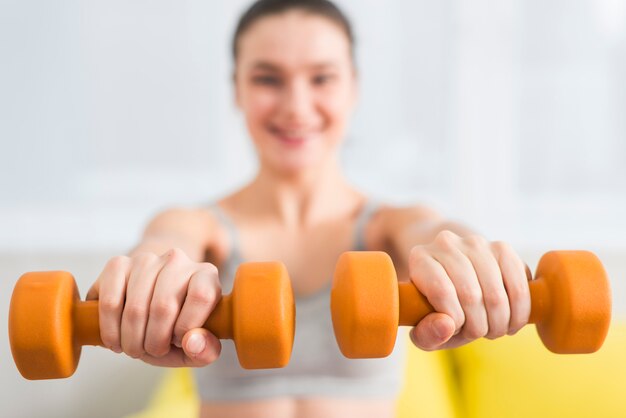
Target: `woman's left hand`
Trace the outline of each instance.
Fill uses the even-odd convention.
[[[528,280],[529,271],[515,251],[507,244],[499,241],[491,242],[478,235],[461,237],[450,231],[444,230],[429,244],[412,247],[409,258],[409,277],[420,292],[425,296],[436,311],[423,318],[411,331],[411,338],[415,345],[426,351],[457,347],[482,337],[493,339],[506,335],[513,335],[528,322],[531,307]]]

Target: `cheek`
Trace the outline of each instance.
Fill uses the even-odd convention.
[[[332,130],[343,130],[348,121],[352,108],[352,101],[348,91],[342,91],[344,90],[335,92],[335,94],[325,96],[320,102],[321,106],[320,106],[328,121]]]
[[[255,132],[264,130],[265,126],[277,107],[278,97],[270,91],[251,91],[244,97],[242,110],[246,116],[247,122],[251,130]]]

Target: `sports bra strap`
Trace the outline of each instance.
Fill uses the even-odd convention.
[[[230,246],[230,253],[226,262],[226,265],[235,267],[242,263],[243,259],[241,255],[241,243],[237,229],[231,218],[221,209],[217,203],[212,203],[207,208],[216,216],[217,220],[226,230],[229,238]]]
[[[354,237],[354,250],[361,251],[366,250],[365,235],[365,229],[372,217],[378,210],[380,206],[379,202],[373,199],[368,199],[361,210],[356,221]]]

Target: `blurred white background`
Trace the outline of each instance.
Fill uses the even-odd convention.
[[[489,238],[509,241],[533,266],[540,254],[551,249],[582,248],[596,251],[607,264],[615,295],[615,313],[626,314],[626,0],[472,1],[338,0],[354,23],[357,39],[357,57],[361,83],[361,99],[343,153],[346,170],[355,183],[378,197],[397,203],[424,202],[486,234]],[[83,295],[109,256],[122,253],[135,244],[148,218],[167,206],[206,203],[246,181],[255,171],[255,160],[241,117],[234,108],[230,78],[230,40],[236,20],[250,0],[210,1],[84,1],[0,0],[0,303],[6,313],[14,281],[26,270],[64,269],[75,272]],[[3,416],[119,416],[142,406],[159,371],[101,350],[88,349],[75,377],[61,382],[25,382],[11,363],[5,321],[0,321],[0,392]]]

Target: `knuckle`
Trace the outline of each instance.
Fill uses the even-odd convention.
[[[126,256],[121,255],[113,257],[107,262],[106,267],[106,269],[111,271],[118,272],[124,270],[128,264],[128,263],[130,259]]]
[[[509,325],[509,328],[507,332],[508,334],[512,334],[515,333],[524,326],[526,325],[526,321],[521,318],[514,318]]]
[[[168,264],[169,263],[174,263],[185,260],[185,261],[189,259],[187,255],[181,248],[175,247],[169,250],[166,254]]]
[[[434,242],[439,246],[444,249],[446,249],[454,247],[455,243],[458,238],[458,236],[451,231],[447,230],[441,230],[437,235]]]
[[[159,319],[168,318],[173,317],[177,315],[179,311],[179,307],[175,300],[167,301],[169,300],[164,300],[160,301],[155,301],[151,304],[150,311],[150,316]]]
[[[106,347],[111,348],[115,346],[119,346],[119,334],[114,331],[115,330],[110,330],[101,328],[100,332],[100,336],[103,344]]]
[[[500,308],[505,306],[505,301],[508,307],[508,300],[505,295],[501,292],[495,291],[488,291],[483,294],[484,303],[487,308],[494,309]]]
[[[431,301],[443,301],[450,298],[452,294],[447,287],[440,284],[434,284],[438,282],[434,282],[433,285],[429,291],[428,298]]]
[[[527,324],[527,318],[524,318],[518,315],[512,314],[511,317],[507,332],[508,335],[512,335],[516,333]]]
[[[201,288],[196,288],[194,289],[190,289],[189,293],[187,294],[186,301],[195,304],[203,306],[209,306],[214,304],[217,298],[217,293],[216,289],[208,288],[207,289]]]
[[[137,266],[138,267],[146,267],[152,264],[157,261],[158,258],[156,254],[149,252],[143,252],[138,254],[133,257],[133,265]]]
[[[530,310],[526,310],[525,312],[521,313],[520,312],[516,313],[512,313],[509,326],[509,330],[513,329],[517,331],[518,330],[527,325],[529,320]]]
[[[133,359],[137,359],[141,358],[144,354],[142,344],[139,344],[135,341],[129,341],[122,338],[122,348],[123,352]]]
[[[466,318],[462,310],[457,314],[455,314],[451,315],[455,323],[455,331],[457,331],[461,330],[465,323]]]
[[[427,272],[431,273],[433,269],[429,264],[431,261],[431,256],[429,252],[426,248],[421,246],[412,248],[409,254],[409,258],[408,262],[409,272],[412,275],[419,275],[420,272]]]
[[[514,328],[511,327],[507,332],[507,335],[511,336],[515,335],[518,331],[518,329]]]
[[[529,291],[527,283],[517,283],[512,285],[508,291],[509,299],[512,305],[517,305],[525,303],[529,300]]]
[[[169,344],[164,343],[153,340],[149,340],[145,342],[144,347],[145,352],[152,356],[157,357],[162,357],[169,353],[170,349]]]
[[[134,359],[139,359],[144,355],[144,351],[139,349],[133,348],[129,349],[124,352],[130,357]]]
[[[211,278],[216,279],[218,278],[218,270],[216,266],[214,264],[206,262],[202,262],[201,264],[200,262],[200,270],[204,272],[210,276]]]
[[[424,247],[422,246],[415,246],[410,250],[409,257],[409,263],[412,265],[416,265],[418,264],[426,258],[428,257],[428,253]]]
[[[143,305],[139,303],[128,303],[124,308],[124,315],[129,321],[133,322],[143,320],[147,315],[147,308]]]
[[[520,283],[524,283],[523,284],[526,289],[528,286],[528,282],[533,280],[533,274],[528,265],[519,257],[517,259],[516,267],[519,271],[520,277]]]
[[[513,253],[512,247],[507,243],[503,241],[493,241],[491,244],[492,249],[498,254],[502,256],[503,255],[508,255],[512,253]]]
[[[458,298],[462,300],[464,305],[469,306],[474,306],[479,305],[483,303],[483,296],[481,291],[472,286],[473,287],[467,287],[461,290]]]
[[[478,339],[483,337],[487,334],[488,330],[487,324],[475,324],[472,326],[468,326],[464,327],[463,332],[463,336],[469,340],[473,340]]]
[[[505,329],[498,329],[494,330],[489,330],[489,331],[485,336],[485,338],[492,340],[502,337],[507,334],[507,330]]]
[[[483,237],[479,235],[470,235],[463,240],[465,244],[469,247],[473,249],[481,249],[487,246],[487,240]]]
[[[100,298],[98,302],[99,304],[100,310],[106,313],[112,313],[116,312],[120,310],[122,306],[122,301],[118,298],[111,296],[104,295]]]

